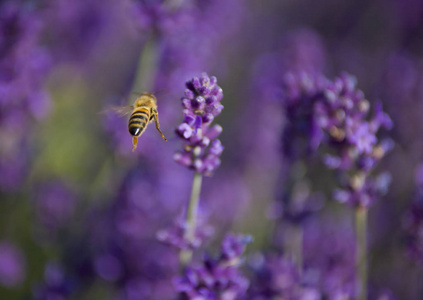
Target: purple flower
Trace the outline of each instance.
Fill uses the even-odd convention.
[[[316,113],[319,121],[319,125],[326,134],[327,141],[338,157],[343,163],[339,165],[340,170],[355,167],[361,168],[357,163],[367,159],[380,160],[388,149],[384,149],[383,144],[378,144],[377,133],[381,127],[391,130],[392,124],[391,118],[382,111],[381,103],[376,103],[374,116],[370,120],[369,113],[370,106],[363,93],[355,87],[357,83],[355,78],[347,74],[343,74],[328,85],[324,91],[324,96],[316,106]]]
[[[309,188],[304,182],[295,184],[290,194],[288,191],[282,191],[282,195],[279,197],[279,201],[272,203],[267,210],[269,211],[268,216],[271,219],[278,218],[283,216],[283,219],[293,224],[302,224],[312,215],[320,210],[323,206],[325,201],[323,195],[316,193],[310,193]]]
[[[36,212],[39,222],[45,226],[49,230],[54,231],[64,226],[71,218],[75,210],[76,202],[75,196],[64,183],[57,181],[55,182],[51,182],[44,184],[39,188],[35,201]]]
[[[187,227],[186,223],[181,216],[175,222],[172,227],[166,230],[161,230],[157,232],[156,236],[158,240],[164,243],[172,246],[180,250],[186,250],[188,249],[193,250],[198,248],[203,245],[203,243],[209,239],[214,232],[214,229],[211,225],[205,224],[205,220],[203,217],[199,217],[196,221],[196,225],[194,237],[191,240],[187,239],[185,235]]]
[[[217,115],[222,111],[223,107],[220,103],[223,97],[222,89],[217,84],[217,80],[214,76],[210,77],[204,72],[200,77],[195,77],[186,83],[185,97],[181,99],[183,107],[184,122],[177,127],[176,133],[184,142],[184,150],[175,153],[174,158],[177,162],[197,172],[207,175],[211,175],[220,164],[220,156],[223,150],[220,140],[216,139],[222,131],[222,127],[218,125],[210,126],[210,124]]]
[[[186,123],[190,124],[200,122],[196,120],[197,116],[201,116],[201,123],[197,126],[202,126],[202,123],[207,124],[211,123],[214,118],[222,111],[223,107],[220,103],[223,97],[223,91],[217,84],[217,80],[215,76],[209,77],[206,73],[202,73],[200,77],[195,77],[186,83],[185,97],[181,99],[184,109],[183,113],[184,113]]]
[[[248,235],[241,235],[227,234],[224,239],[221,246],[221,260],[226,260],[231,262],[232,261],[240,258],[245,250],[245,246],[253,241],[252,237]]]
[[[150,299],[171,299],[173,291],[172,286],[172,279],[178,269],[178,256],[173,249],[157,241],[155,236],[158,230],[166,226],[173,215],[180,209],[183,198],[179,199],[178,194],[185,195],[185,192],[178,191],[178,187],[185,179],[183,174],[173,173],[172,169],[166,169],[169,173],[160,171],[165,170],[158,164],[143,160],[142,165],[135,165],[133,170],[129,171],[123,181],[113,202],[105,209],[94,209],[88,219],[89,236],[87,237],[89,261],[88,269],[92,272],[91,278],[109,286],[116,290],[116,299],[127,300]],[[71,268],[76,268],[74,263]]]
[[[354,231],[348,223],[342,222],[341,223],[330,220],[320,220],[318,224],[317,221],[306,226],[304,233],[304,259],[305,273],[308,273],[313,280],[313,284],[318,287],[325,299],[329,299],[333,300],[338,299],[354,299],[356,286],[355,281],[355,242]]]
[[[218,57],[219,46],[239,28],[244,11],[245,3],[239,0],[226,1],[222,0],[212,1],[201,1],[195,0],[191,2],[145,1],[136,1],[136,6],[139,11],[139,19],[143,32],[154,32],[153,42],[156,46],[158,53],[156,69],[157,73],[152,88],[156,90],[163,89],[172,93],[177,92],[177,87],[183,83],[183,79],[189,77],[202,70],[211,68]],[[173,97],[168,97],[166,101],[170,101]]]
[[[310,154],[320,154],[328,168],[343,172],[345,180],[342,184],[345,188],[341,191],[336,191],[336,199],[357,206],[369,206],[380,196],[378,179],[369,177],[370,172],[383,157],[392,147],[392,142],[378,140],[377,135],[381,128],[390,129],[392,125],[392,121],[387,114],[383,112],[381,104],[376,103],[373,117],[369,116],[370,105],[364,96],[363,92],[356,88],[357,82],[353,75],[343,74],[331,81],[320,75],[302,73],[298,74],[288,73],[285,77],[284,85],[283,102],[287,117],[287,124],[283,135],[285,155],[292,160],[306,157]]]
[[[259,300],[270,299],[309,300],[316,300],[321,299],[321,295],[319,291],[311,285],[306,282],[300,275],[298,268],[291,260],[279,255],[265,255],[258,253],[250,258],[250,267],[254,275],[248,293],[247,299],[255,299]]]
[[[0,284],[6,287],[15,287],[19,285],[24,281],[25,277],[25,259],[23,253],[15,245],[8,241],[4,240],[0,242]]]
[[[44,283],[36,285],[33,289],[34,300],[57,299],[66,299],[74,291],[75,287],[74,283],[65,273],[61,266],[52,262],[46,263],[44,274]]]
[[[358,175],[352,176],[347,185],[344,189],[336,189],[333,196],[337,201],[358,207],[359,206],[368,207],[376,201],[382,196],[386,194],[388,188],[391,181],[391,177],[389,173],[383,173],[375,177],[366,177]]]
[[[61,0],[59,1],[51,1],[44,11],[43,18],[49,26],[44,29],[49,45],[50,50],[57,63],[70,62],[74,65],[77,64],[81,67],[89,66],[94,57],[105,56],[105,51],[112,49],[114,44],[118,44],[124,41],[123,37],[130,38],[134,38],[138,34],[137,29],[135,10],[135,5],[127,1],[110,1],[92,0],[82,1]],[[122,51],[121,47],[118,51]]]
[[[392,142],[378,141],[377,134],[381,128],[392,129],[392,122],[388,115],[383,112],[381,104],[376,104],[373,117],[369,116],[370,106],[363,93],[356,88],[356,79],[348,74],[343,74],[328,85],[324,92],[324,96],[316,107],[319,123],[327,139],[330,156],[326,156],[327,166],[344,172],[347,179],[343,184],[345,187],[343,191],[337,191],[335,196],[339,201],[349,203],[350,205],[368,207],[374,203],[386,190],[386,176],[379,177],[375,176],[371,177],[370,173],[376,165],[392,147]]]
[[[315,108],[322,97],[322,93],[328,84],[328,80],[319,74],[314,75],[309,73],[293,73],[289,72],[284,75],[283,86],[282,103],[286,117],[286,123],[283,134],[283,143],[284,155],[291,161],[298,159],[306,159],[307,157],[315,155],[317,150],[324,138],[322,130],[322,125],[323,121],[317,113],[316,115]]]
[[[94,267],[97,274],[104,280],[113,282],[121,278],[123,273],[123,268],[121,262],[112,254],[100,254],[95,258],[94,263]]]
[[[23,1],[8,1],[0,3],[0,113],[0,128],[1,126],[0,138],[2,142],[0,146],[0,190],[12,190],[18,188],[24,180],[26,172],[28,159],[28,142],[34,122],[44,117],[48,113],[50,101],[43,85],[50,67],[50,58],[45,49],[40,46],[40,32],[42,28],[42,23],[39,14],[30,5],[26,5]]]
[[[407,255],[412,259],[416,261],[421,264],[423,264],[423,192],[422,175],[423,165],[420,165],[417,169],[415,178],[417,186],[413,200],[411,206],[407,212],[403,221],[403,226],[405,233],[405,241],[407,248]]]
[[[247,236],[239,236],[228,234],[222,243],[221,252],[217,258],[215,259],[206,255],[203,259],[201,264],[194,264],[187,267],[182,277],[175,278],[174,284],[177,291],[186,299],[206,299],[210,300],[217,299],[233,300],[242,297],[247,289],[249,282],[240,272],[238,268],[241,261],[241,257],[245,249],[245,245],[251,241],[251,237]]]

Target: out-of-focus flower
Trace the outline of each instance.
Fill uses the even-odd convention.
[[[36,285],[33,289],[34,300],[57,299],[64,299],[68,298],[70,294],[74,291],[75,283],[66,275],[61,266],[52,262],[48,262],[45,268],[44,277],[44,283]]]
[[[199,248],[203,243],[209,239],[214,232],[214,229],[211,225],[205,224],[205,219],[202,217],[197,218],[196,223],[195,233],[193,238],[189,240],[185,235],[187,227],[186,221],[181,217],[177,219],[171,228],[165,230],[161,230],[157,232],[156,236],[158,240],[164,243],[172,246],[180,250],[186,250],[188,249],[193,250]]]
[[[136,16],[134,12],[135,6],[129,0],[117,1],[112,0],[108,1],[92,0],[84,1],[78,0],[74,1],[66,0],[58,1],[47,1],[48,4],[44,10],[43,18],[49,26],[44,29],[44,38],[49,47],[51,53],[57,63],[69,62],[83,66],[89,66],[92,62],[93,57],[100,57],[108,54],[105,51],[112,49],[104,45],[112,45],[118,41],[121,41],[123,36],[130,38],[134,38],[138,34],[137,29]]]
[[[276,52],[261,55],[255,64],[253,71],[253,83],[257,91],[264,102],[273,101],[279,102],[279,98],[285,74],[290,73],[300,73],[315,74],[322,73],[324,69],[326,57],[323,40],[319,34],[311,29],[307,28],[300,28],[286,33],[281,40],[279,48]]]
[[[325,222],[313,223],[306,227],[304,234],[304,262],[305,274],[313,281],[315,286],[319,288],[324,299],[336,300],[337,299],[355,299],[356,295],[355,291],[356,287],[355,282],[355,240],[353,228],[343,223],[339,224],[339,222],[334,223],[332,220],[325,220]]]
[[[335,198],[342,202],[348,203],[354,206],[361,206],[368,207],[386,191],[386,186],[389,182],[389,176],[371,177],[370,174],[377,164],[392,147],[393,143],[389,140],[379,141],[377,135],[380,128],[391,129],[392,122],[388,115],[384,113],[380,102],[375,105],[373,118],[369,116],[370,106],[363,93],[356,88],[357,82],[352,75],[342,74],[332,82],[320,75],[304,74],[292,74],[285,75],[284,95],[284,104],[289,122],[284,134],[286,147],[285,152],[288,157],[303,157],[302,153],[319,153],[328,168],[338,170],[344,173],[346,180],[342,184],[346,187],[336,191]],[[302,147],[306,142],[307,148]]]
[[[282,191],[282,194],[279,199],[280,201],[273,203],[269,211],[268,217],[271,219],[278,217],[283,217],[284,220],[297,225],[304,223],[311,215],[319,211],[324,206],[324,196],[318,193],[311,193],[306,184],[302,182],[295,184],[290,194],[288,191]]]
[[[0,284],[6,287],[15,287],[19,285],[24,281],[25,277],[25,259],[23,253],[15,245],[8,241],[4,240],[0,242]]]
[[[61,181],[57,181],[55,182],[51,182],[44,184],[39,188],[35,201],[35,206],[38,219],[40,223],[44,225],[46,229],[54,231],[67,223],[71,218],[75,210],[76,202],[76,197]]]
[[[2,142],[0,146],[0,190],[12,190],[20,186],[25,176],[29,154],[26,149],[32,126],[34,122],[44,117],[48,111],[50,102],[43,85],[50,66],[50,58],[45,49],[41,47],[39,39],[42,26],[41,18],[31,5],[28,5],[22,1],[8,1],[0,3],[0,128],[0,138]]]
[[[170,93],[176,92],[185,78],[190,77],[202,70],[212,68],[213,59],[219,51],[219,44],[232,35],[240,26],[245,9],[245,4],[241,0],[222,1],[201,1],[195,0],[190,2],[180,1],[171,1],[136,1],[135,4],[138,9],[140,25],[144,33],[152,33],[151,38],[156,45],[158,54],[154,82],[154,90],[164,89]]]
[[[284,109],[286,117],[286,123],[283,134],[283,145],[284,155],[289,162],[294,161],[300,158],[305,159],[309,156],[315,155],[318,148],[322,142],[324,136],[320,127],[318,116],[315,112],[315,106],[317,102],[321,100],[323,91],[328,86],[328,80],[320,74],[314,74],[302,72],[298,73],[288,72],[283,76],[283,82],[282,105]]]
[[[198,265],[194,263],[186,268],[183,276],[175,279],[174,284],[177,291],[182,295],[184,299],[220,299],[231,300],[241,298],[245,293],[249,284],[248,279],[243,276],[238,269],[241,261],[241,257],[245,249],[246,244],[252,241],[251,237],[247,236],[228,234],[222,243],[221,251],[217,258],[213,258],[207,255],[203,258],[202,263]]]
[[[94,267],[97,274],[104,280],[113,282],[121,278],[123,274],[123,269],[121,263],[114,255],[110,254],[99,254],[94,260]]]
[[[420,165],[417,169],[415,178],[417,186],[415,192],[414,198],[408,211],[403,221],[403,227],[405,231],[405,240],[407,248],[407,253],[410,258],[422,264],[423,262],[423,179],[423,165]]]
[[[316,105],[315,110],[321,130],[325,132],[328,142],[337,153],[337,157],[342,163],[337,167],[341,169],[362,168],[365,166],[357,163],[367,159],[374,161],[370,166],[373,167],[384,155],[388,151],[391,144],[377,144],[378,139],[376,135],[381,127],[390,130],[393,125],[391,120],[388,115],[383,112],[381,104],[377,103],[374,110],[374,115],[372,119],[369,119],[369,113],[370,105],[364,97],[364,93],[356,88],[357,82],[355,77],[344,73],[328,85],[324,91],[324,96]]]
[[[174,194],[176,189],[171,189],[172,185],[168,186],[168,178],[163,179],[160,166],[144,161],[140,165],[136,165],[123,180],[122,184],[113,202],[104,211],[94,210],[87,226],[90,230],[88,238],[90,258],[95,280],[99,279],[116,290],[116,299],[128,300],[149,299],[170,299],[174,293],[172,286],[172,279],[178,269],[178,255],[174,250],[158,241],[156,237],[156,232],[164,227],[181,206],[182,200]],[[183,196],[186,192],[177,192]]]
[[[309,300],[316,300],[321,299],[321,295],[318,289],[307,283],[300,274],[297,266],[291,261],[283,256],[275,255],[254,254],[250,259],[250,266],[253,273],[253,277],[250,288],[248,292],[248,299],[255,299],[259,300],[270,299]]]
[[[419,57],[413,56],[404,52],[392,54],[387,61],[383,76],[379,83],[379,89],[378,96],[386,102],[385,106],[395,125],[395,139],[396,143],[405,148],[406,152],[403,158],[414,157],[420,157],[423,145],[423,141],[414,137],[423,133],[423,123],[421,119],[421,112],[423,109],[423,89],[421,88],[423,84],[423,67]],[[409,164],[400,164],[406,167]]]
[[[318,147],[323,137],[314,114],[313,105],[320,95],[317,91],[323,89],[328,80],[319,74],[323,71],[326,55],[322,39],[318,33],[306,28],[289,31],[283,36],[278,51],[270,54],[262,55],[256,64],[253,77],[254,92],[249,109],[250,118],[254,119],[251,130],[254,139],[250,140],[251,146],[245,147],[256,154],[251,156],[253,161],[265,166],[270,170],[278,166],[277,171],[281,174],[280,179],[283,183],[284,190],[277,190],[277,200],[270,204],[267,214],[269,218],[287,221],[299,224],[303,222],[322,206],[320,197],[315,197],[306,184],[307,174],[301,171],[301,176],[296,176],[296,166],[303,163],[309,165],[311,158],[316,157]]]
[[[217,138],[222,131],[222,127],[219,125],[210,126],[210,124],[217,115],[222,111],[223,107],[220,103],[223,97],[223,91],[217,84],[217,80],[215,76],[209,77],[205,72],[199,77],[195,77],[186,83],[185,97],[182,98],[183,111],[184,115],[184,122],[177,127],[176,132],[179,137],[184,141],[184,150],[175,153],[174,158],[177,162],[201,174],[210,175],[220,164],[220,156],[223,150],[222,144]]]
[[[245,148],[244,155],[248,155],[260,167],[273,167],[278,164],[274,162],[282,160],[280,164],[291,164],[290,157],[285,157],[281,160],[279,151],[281,144],[280,139],[281,131],[285,130],[283,137],[283,143],[284,153],[298,150],[298,138],[293,137],[295,125],[290,117],[294,118],[295,111],[285,112],[286,118],[282,117],[284,113],[280,104],[280,100],[284,93],[285,78],[286,74],[303,74],[304,86],[299,88],[306,88],[308,81],[324,70],[324,63],[326,59],[326,55],[322,39],[318,33],[308,28],[303,28],[287,32],[282,38],[277,51],[270,53],[263,54],[258,58],[253,67],[251,79],[252,90],[250,100],[246,105],[247,109],[246,115],[242,120],[241,128],[250,134],[241,136]],[[298,119],[298,123],[305,122],[312,122],[312,119]],[[307,124],[302,124],[302,134],[306,134]],[[301,115],[308,114],[305,110]],[[309,79],[305,74],[309,74]]]

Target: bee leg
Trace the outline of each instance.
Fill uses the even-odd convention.
[[[164,140],[167,141],[167,140],[163,134],[160,129],[160,126],[158,116],[158,111],[156,109],[152,109],[152,116],[154,117],[155,123],[156,128],[161,135]]]
[[[138,137],[133,137],[133,147],[134,145],[132,152],[134,152],[137,147]]]

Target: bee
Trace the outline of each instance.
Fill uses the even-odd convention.
[[[154,120],[156,128],[164,140],[167,141],[167,140],[161,131],[160,128],[158,113],[157,108],[157,99],[153,94],[149,93],[143,93],[137,98],[132,106],[117,107],[111,108],[122,116],[126,115],[131,114],[128,123],[128,130],[133,138],[133,148],[132,152],[134,152],[137,147],[138,139],[141,135],[146,129],[147,125]]]

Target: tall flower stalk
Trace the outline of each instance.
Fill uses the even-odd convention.
[[[378,141],[377,135],[380,128],[391,129],[392,122],[388,115],[383,112],[380,102],[375,105],[373,117],[369,117],[370,107],[369,103],[364,97],[363,92],[356,88],[357,83],[353,75],[343,74],[327,86],[322,98],[316,107],[316,113],[320,127],[326,135],[330,153],[325,155],[325,162],[328,167],[335,170],[339,175],[342,188],[335,191],[335,198],[339,201],[351,205],[355,210],[356,242],[356,281],[358,295],[357,299],[362,300],[367,299],[367,217],[370,206],[386,192],[390,179],[389,174],[374,175],[373,172],[377,164],[392,147],[390,140]]]
[[[380,103],[376,104],[373,117],[369,116],[370,104],[364,97],[363,92],[356,88],[357,83],[353,75],[343,74],[331,81],[320,75],[300,74],[291,73],[285,76],[284,85],[285,105],[289,116],[293,119],[298,119],[300,126],[284,129],[294,131],[304,128],[308,131],[307,148],[308,153],[319,151],[326,166],[336,171],[340,186],[334,193],[334,198],[340,202],[353,206],[355,211],[356,237],[356,278],[358,299],[362,300],[367,299],[367,245],[366,241],[367,227],[367,216],[369,207],[386,192],[391,177],[385,173],[375,177],[373,172],[377,164],[392,146],[390,140],[378,141],[377,135],[380,128],[390,129],[392,125],[391,119],[383,111]],[[285,134],[286,137],[294,134]]]
[[[320,196],[312,192],[309,177],[309,167],[315,163],[323,135],[319,130],[314,111],[314,105],[319,99],[319,90],[325,85],[326,81],[313,73],[299,72],[287,72],[283,78],[282,103],[286,121],[282,136],[283,146],[283,156],[286,161],[284,176],[288,188],[282,195],[280,200],[283,208],[283,219],[287,224],[286,238],[289,242],[285,244],[284,249],[289,257],[295,262],[299,271],[303,268],[302,258],[303,246],[303,227],[307,219],[321,209],[323,203]]]
[[[221,143],[217,138],[222,131],[222,127],[219,125],[210,126],[211,122],[222,111],[223,107],[220,103],[223,97],[222,89],[217,84],[217,80],[215,76],[209,77],[205,72],[199,77],[195,77],[186,83],[185,96],[181,99],[183,107],[184,121],[176,129],[176,133],[184,142],[183,150],[175,153],[174,158],[178,163],[194,171],[194,175],[191,194],[187,209],[186,218],[186,230],[184,236],[190,243],[194,239],[196,228],[196,221],[198,212],[200,197],[202,179],[203,175],[211,175],[220,164],[220,156],[223,150]],[[181,251],[180,260],[182,265],[186,265],[191,260],[192,252],[190,249]]]

